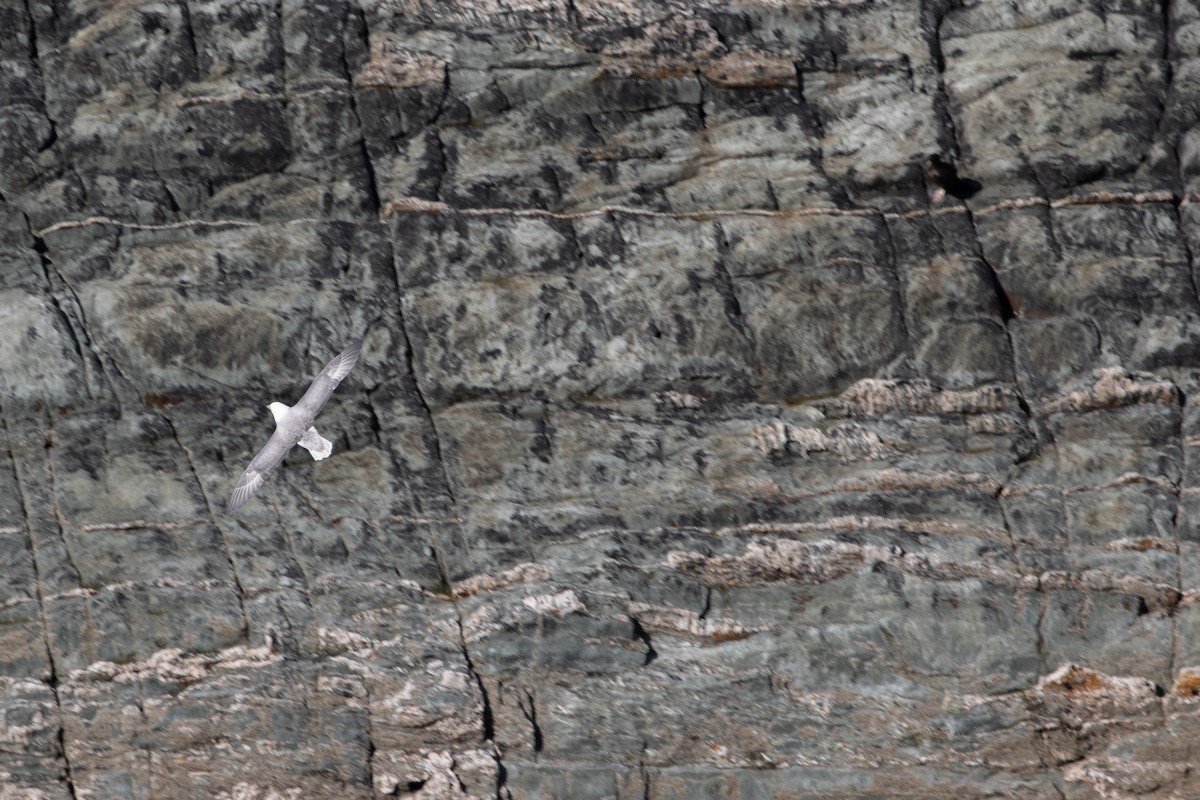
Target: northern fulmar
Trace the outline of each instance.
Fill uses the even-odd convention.
[[[275,420],[276,428],[269,440],[252,460],[237,482],[227,506],[226,512],[231,514],[246,502],[280,463],[291,448],[297,444],[309,450],[315,460],[321,460],[329,456],[332,450],[332,443],[322,437],[311,424],[333,391],[353,368],[360,354],[362,343],[360,339],[327,363],[296,405],[291,407],[279,402],[272,402],[268,406]]]

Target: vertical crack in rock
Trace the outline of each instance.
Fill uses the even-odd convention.
[[[405,365],[413,385],[415,394],[429,424],[432,434],[432,442],[434,446],[434,454],[441,468],[445,489],[452,508],[456,509],[458,505],[442,445],[442,437],[438,429],[435,416],[422,391],[415,371],[413,350],[403,318],[403,313],[401,310],[401,324],[405,329]]]
[[[415,369],[415,355],[410,333],[402,303],[399,303],[398,308],[399,323],[404,336],[404,358],[407,374],[412,384],[415,396],[430,427],[435,457],[440,467],[447,496],[453,509],[458,506],[442,445],[442,437],[438,429],[435,416],[422,390]],[[393,267],[397,284],[399,288],[399,275],[393,259]]]
[[[1181,175],[1180,179],[1180,189],[1170,204],[1173,219],[1179,232],[1180,239],[1186,258],[1188,284],[1197,309],[1200,309],[1200,288],[1197,283],[1195,254],[1185,227],[1182,210],[1185,200],[1184,182]]]
[[[480,693],[482,705],[482,740],[491,744],[493,757],[497,766],[496,783],[496,798],[501,800],[507,795],[512,796],[506,789],[507,771],[502,761],[500,752],[495,742],[494,714],[490,696],[480,674],[475,667],[467,646],[461,613],[456,601],[451,599],[455,606],[462,655],[469,673],[473,678]],[[439,567],[443,566],[439,555],[438,560]]]
[[[372,433],[377,443],[383,447],[383,434],[381,421],[375,407],[373,395],[381,387],[378,385],[372,389],[365,391],[369,416],[369,421]]]
[[[724,312],[729,322],[747,342],[753,353],[758,351],[745,319],[735,285],[726,263],[730,252],[730,243],[723,226],[718,222],[713,223],[718,253],[714,263],[715,281],[714,286],[724,303]]]
[[[950,95],[946,82],[946,64],[941,42],[941,28],[949,8],[945,0],[922,3],[923,28],[933,62],[937,72],[937,90],[933,95],[934,108],[938,118],[938,143],[957,160],[961,158],[962,152],[958,124],[954,117]],[[1016,357],[1016,347],[1010,323],[1016,314],[1012,301],[994,265],[988,257],[978,227],[976,217],[970,206],[964,203],[965,213],[973,234],[975,250],[992,290],[1007,340],[1011,367],[1020,407],[1027,417],[1031,416]],[[1052,227],[1052,220],[1046,223]]]
[[[1186,478],[1189,453],[1185,428],[1185,415],[1188,398],[1180,385],[1172,383],[1179,402],[1176,434],[1180,449],[1180,470],[1176,480],[1171,481],[1174,497],[1174,506],[1171,518],[1171,537],[1175,559],[1175,600],[1168,612],[1170,631],[1170,649],[1167,672],[1168,680],[1173,679],[1180,660],[1180,642],[1178,616],[1179,605],[1184,596],[1183,559],[1180,529],[1180,519],[1183,502],[1183,488]],[[1163,713],[1167,713],[1165,699],[1160,706]]]
[[[184,455],[193,479],[208,509],[209,519],[220,533],[222,545],[230,573],[242,620],[241,638],[248,640],[250,629],[249,619],[245,606],[245,591],[234,559],[232,543],[224,526],[217,521],[210,498],[206,492],[195,465],[193,454],[180,438],[173,420],[160,409],[157,414],[167,425],[176,444]]]
[[[706,586],[706,589],[704,605],[698,616],[698,620],[703,621],[706,619],[711,610],[712,594],[712,586]]]
[[[639,755],[638,764],[639,774],[642,780],[642,800],[651,800],[650,774],[646,764],[646,754],[648,750],[648,742],[643,740]]]
[[[807,100],[804,77],[800,62],[792,62],[795,74],[795,83],[798,101],[801,107],[809,111],[807,118],[811,125],[815,138],[818,142],[824,140],[825,132],[823,121],[820,116],[818,108],[810,106]]]
[[[89,399],[94,398],[93,383],[97,382],[92,373],[95,369],[103,373],[103,366],[95,355],[95,347],[87,333],[86,325],[82,319],[82,308],[73,288],[53,265],[49,255],[49,250],[45,240],[34,231],[28,216],[23,214],[27,228],[34,241],[34,250],[38,255],[39,261],[46,284],[46,294],[57,315],[79,358],[81,371],[84,379],[84,392]],[[69,294],[81,318],[79,324],[74,321],[55,291],[56,281]],[[88,358],[91,350],[93,358]]]
[[[544,744],[543,734],[537,720],[537,712],[534,694],[528,690],[524,690],[525,698],[528,703],[528,707],[519,697],[517,701],[518,706],[523,715],[530,724],[532,732],[533,748],[535,753],[539,753],[543,750]]]
[[[27,33],[28,41],[28,51],[31,62],[37,71],[39,83],[41,88],[42,112],[50,126],[50,134],[47,141],[39,148],[39,152],[47,150],[56,143],[58,136],[57,132],[58,124],[50,113],[46,102],[45,81],[40,59],[37,28],[36,23],[29,0],[23,0],[25,13],[28,23]]]
[[[200,77],[200,56],[196,41],[189,4],[189,0],[179,0],[182,30],[188,46],[191,59],[191,76],[194,81]]]
[[[451,80],[450,65],[447,61],[442,67],[442,91],[437,103],[436,111],[424,127],[425,147],[423,152],[426,162],[418,172],[420,185],[424,185],[427,179],[432,178],[431,200],[443,203],[443,189],[449,162],[449,156],[445,142],[441,135],[441,120],[451,96]],[[422,135],[419,129],[413,136]]]
[[[56,488],[57,484],[51,451],[55,441],[55,436],[53,428],[53,419],[48,408],[44,412],[47,428],[47,437],[44,445],[46,474],[49,482],[49,492],[51,511],[54,517],[59,544],[62,549],[64,561],[74,575],[74,579],[77,585],[82,586],[82,573],[76,565],[66,538],[66,523],[56,501],[57,495]]]
[[[646,646],[646,651],[643,666],[651,664],[659,655],[653,646],[650,635],[635,617],[630,617],[633,626],[631,638],[639,640]]]
[[[899,322],[904,343],[903,353],[914,353],[915,349],[908,317],[908,311],[906,299],[906,282],[900,266],[900,256],[886,215],[880,213],[878,218],[883,230],[887,245],[889,262],[886,266],[899,318]]]
[[[812,148],[809,160],[813,168],[824,182],[825,188],[838,208],[843,209],[855,207],[844,187],[837,181],[831,179],[824,166],[824,152],[820,143],[826,140],[826,131],[820,108],[809,104],[806,97],[803,74],[800,62],[793,62],[796,91],[801,108],[805,111],[801,119],[812,139],[816,143]],[[833,72],[837,72],[837,57],[835,52],[830,51]],[[825,27],[824,17],[821,17],[821,28],[824,36]]]
[[[769,178],[765,181],[768,198],[771,204],[771,209],[777,212],[781,210],[781,205],[772,181]]]
[[[366,716],[366,727],[367,747],[366,754],[367,782],[372,791],[377,791],[375,780],[375,760],[377,749],[375,742],[375,725],[372,711],[373,705],[369,681],[365,673],[362,677],[362,683],[364,698],[364,708]]]
[[[1173,46],[1174,32],[1171,11],[1172,0],[1160,0],[1159,11],[1162,27],[1162,44],[1160,50],[1160,59],[1163,70],[1163,87],[1161,92],[1147,91],[1145,95],[1147,102],[1153,103],[1157,109],[1158,115],[1153,127],[1154,135],[1138,161],[1138,167],[1144,166],[1154,156],[1154,141],[1165,141],[1169,119],[1169,112],[1173,98],[1175,78],[1174,60],[1176,54]]]
[[[284,0],[276,0],[274,10],[277,20],[276,30],[277,36],[274,46],[278,49],[282,105],[286,109],[290,102],[290,98],[285,23]]]
[[[459,792],[464,796],[469,796],[469,792],[465,783],[462,779],[457,770],[459,765],[457,760],[451,756],[449,771],[454,777],[458,785]]]
[[[1010,475],[997,489],[994,496],[1008,540],[1011,557],[1017,574],[1022,576],[1026,574],[1020,562],[1018,545],[1011,526],[1011,521],[1006,507],[1003,498],[1012,476],[1010,467]]]
[[[1011,322],[1017,315],[1010,296],[1003,284],[997,270],[987,255],[978,227],[976,215],[970,207],[964,204],[964,212],[972,233],[975,253],[985,272],[985,277],[990,285],[1008,345],[1009,359],[1018,405],[1027,418],[1032,419],[1032,412],[1027,400],[1020,369],[1017,359],[1017,344],[1014,338]],[[1035,444],[1035,454],[1040,451],[1040,437],[1038,429],[1034,426]]]
[[[1184,136],[1176,135],[1172,153],[1174,158],[1175,178],[1177,184],[1171,204],[1174,218],[1180,234],[1181,242],[1187,258],[1188,277],[1193,299],[1200,309],[1200,288],[1197,283],[1195,254],[1183,222],[1182,210],[1187,197],[1187,188],[1188,182],[1184,173],[1185,160],[1179,149],[1183,146]],[[1176,49],[1174,43],[1177,26],[1173,24],[1171,10],[1172,0],[1162,0],[1160,7],[1164,30],[1162,56],[1165,73],[1165,83],[1162,118],[1158,126],[1158,135],[1160,139],[1164,138],[1164,129],[1168,121],[1168,111],[1174,90]]]
[[[124,397],[121,386],[134,386],[133,381],[125,374],[119,362],[101,346],[89,332],[88,319],[76,288],[54,265],[50,258],[44,240],[36,234],[30,225],[29,229],[36,242],[42,242],[39,254],[48,293],[56,307],[65,312],[69,309],[54,294],[58,288],[72,301],[69,308],[79,319],[73,327],[72,339],[77,332],[79,342],[92,352],[95,370],[103,379],[122,414],[125,408]],[[88,378],[88,359],[84,358],[81,368],[86,382]],[[110,379],[105,364],[110,365],[119,381]],[[72,315],[66,314],[66,321],[70,321]],[[89,396],[93,396],[88,388]],[[26,215],[27,226],[29,221]]]
[[[398,300],[396,306],[397,319],[403,339],[405,368],[408,377],[412,384],[415,397],[430,428],[435,457],[440,469],[446,494],[452,509],[457,509],[457,501],[442,445],[442,438],[437,426],[435,416],[425,396],[416,373],[415,352],[412,343],[413,339],[403,305],[404,289],[394,249],[389,244],[388,255],[392,265],[392,276]],[[450,584],[443,572],[443,579],[449,593]]]
[[[31,523],[34,518],[33,505],[26,489],[27,480],[17,460],[12,441],[12,430],[9,426],[7,410],[0,399],[0,427],[8,444],[7,450],[13,472],[15,487],[24,513],[26,540],[34,576],[34,590],[42,636],[42,644],[46,654],[49,671],[47,682],[52,694],[59,717],[55,738],[58,751],[63,763],[63,780],[69,796],[74,800],[77,796],[72,766],[65,740],[65,715],[59,690],[60,682],[60,672],[50,640],[50,627],[46,609],[47,598],[43,590],[43,573],[46,567],[40,561],[36,534]]]
[[[309,609],[313,609],[311,583],[303,561],[299,558],[291,531],[278,502],[277,495],[273,495],[269,501],[273,512],[274,512],[290,556],[300,576],[305,602]],[[320,519],[320,514],[315,505],[306,496],[305,499],[308,505]],[[303,493],[296,491],[298,495]]]
[[[480,693],[482,709],[481,714],[481,739],[491,745],[493,758],[496,764],[496,799],[501,800],[512,795],[506,788],[507,778],[507,770],[502,761],[499,749],[495,743],[495,719],[490,695],[480,673],[476,668],[469,652],[461,609],[452,590],[452,584],[446,564],[437,546],[431,548],[439,573],[445,597],[453,604],[459,637],[459,646],[468,672],[473,679]]]
[[[369,207],[369,212],[377,217],[382,208],[377,176],[366,141],[366,129],[359,106],[345,40],[346,31],[350,28],[350,16],[353,12],[358,14],[363,33],[363,37],[367,39],[367,49],[369,54],[369,32],[363,12],[351,3],[347,3],[343,23],[341,57],[341,64],[347,86],[349,104],[358,127],[357,142],[365,173]]]
[[[434,201],[443,202],[443,190],[446,174],[449,168],[447,151],[445,143],[435,122],[431,126],[429,135],[435,147],[436,153],[436,159],[433,165],[436,171],[436,180],[432,194]]]
[[[952,154],[956,159],[961,157],[960,145],[957,133],[957,128],[951,108],[951,99],[945,83],[946,64],[941,39],[941,29],[946,15],[953,6],[957,4],[949,0],[922,0],[921,7],[922,28],[937,76],[937,90],[930,96],[937,121],[937,135],[938,145],[941,150]]]
[[[1044,215],[1039,218],[1043,219],[1049,245],[1055,259],[1062,260],[1065,256],[1064,248],[1055,226],[1054,209],[1050,190],[1045,183],[1041,174],[1031,161],[1026,153],[1022,152],[1020,157],[1027,173],[1036,185],[1040,197],[1044,202]]]

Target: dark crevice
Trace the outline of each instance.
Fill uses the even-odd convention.
[[[931,200],[935,203],[947,194],[964,202],[979,192],[983,185],[977,180],[960,176],[956,164],[938,155],[932,155],[926,159],[925,166],[926,181]]]
[[[75,563],[67,539],[67,530],[60,512],[56,505],[52,505],[52,511],[55,523],[59,546],[62,550],[64,565],[69,568],[76,585],[82,587],[83,580],[81,571]],[[55,470],[51,451],[54,445],[53,422],[53,417],[48,408],[45,412],[45,418],[48,434],[44,444],[47,475],[49,479],[50,497],[58,497],[58,490]]]
[[[642,641],[646,647],[646,651],[643,666],[651,664],[659,655],[652,644],[651,638],[649,634],[636,618],[631,618],[633,628],[631,638]]]
[[[361,9],[357,9],[351,4],[347,4],[345,17],[343,19],[343,31],[341,53],[341,64],[344,78],[347,84],[347,92],[350,109],[358,125],[357,143],[365,174],[367,198],[369,206],[368,210],[370,214],[378,215],[382,207],[377,176],[366,141],[366,130],[359,106],[345,40],[345,31],[350,25],[350,14],[356,11],[360,16],[359,22],[362,26],[364,37],[368,35],[365,21]]]
[[[767,193],[770,204],[770,208],[775,211],[780,211],[781,207],[780,202],[773,183],[770,179],[766,179],[765,184]]]
[[[537,712],[535,699],[531,692],[526,691],[525,696],[528,703],[528,707],[518,699],[518,706],[525,717],[530,724],[532,729],[533,747],[535,753],[539,753],[543,750],[544,744],[543,734],[537,720]]]
[[[714,263],[715,282],[714,287],[723,300],[725,316],[730,323],[748,343],[752,351],[756,349],[737,294],[735,284],[726,264],[731,248],[729,240],[724,228],[718,221],[714,225],[718,255]]]
[[[198,48],[196,42],[188,0],[180,0],[182,31],[190,50],[192,70],[192,77],[194,80],[199,78],[200,74],[200,57]]]
[[[956,161],[961,158],[956,126],[951,107],[950,96],[945,84],[946,63],[941,41],[941,28],[950,5],[946,0],[923,0],[921,4],[922,28],[926,38],[929,51],[937,73],[937,90],[932,97],[933,110],[937,118],[937,144],[941,152],[950,153]]]
[[[369,213],[378,214],[382,206],[381,198],[378,189],[378,183],[373,163],[367,148],[365,135],[359,114],[353,91],[350,92],[352,110],[359,122],[359,139],[358,143],[361,157],[363,163],[366,179],[367,198],[369,203]]]
[[[995,268],[982,252],[982,245],[976,232],[976,241],[979,245],[980,264],[984,267],[985,275],[991,287],[1000,317],[1005,325],[1016,316],[1010,296],[1005,289]],[[972,215],[972,226],[974,229],[974,220]]]
[[[33,513],[32,503],[26,491],[23,471],[19,467],[12,445],[12,433],[8,425],[8,414],[0,402],[0,428],[9,444],[7,451],[9,456],[15,488],[23,513],[30,560],[34,575],[34,595],[38,605],[38,614],[42,637],[42,644],[46,654],[49,671],[46,682],[51,691],[59,717],[58,728],[55,735],[58,753],[63,763],[63,781],[69,797],[75,800],[77,796],[72,766],[65,742],[65,724],[60,692],[60,670],[50,640],[50,626],[46,611],[47,598],[44,593],[43,575],[44,565],[40,563],[37,536],[31,524]]]
[[[475,667],[468,649],[460,611],[456,603],[455,608],[458,613],[456,618],[459,634],[459,645],[468,671],[475,683],[480,693],[482,705],[482,741],[490,742],[494,740],[494,716],[490,696],[480,674]],[[453,598],[449,591],[449,579],[444,562],[437,548],[433,548],[438,567],[441,573],[442,581],[446,588],[447,596]]]
[[[371,705],[370,691],[365,676],[363,680],[364,698],[364,704],[366,715],[366,729],[367,741],[366,764],[367,770],[366,785],[373,788],[375,784],[374,765],[375,757],[377,750],[374,740],[371,712]]]
[[[639,773],[643,783],[642,800],[651,800],[651,791],[649,771],[644,760],[648,749],[648,742],[643,740],[638,762]]]
[[[415,365],[415,353],[412,343],[412,336],[408,326],[402,300],[404,293],[399,268],[396,262],[394,249],[389,247],[389,256],[391,261],[394,284],[399,300],[396,305],[398,320],[404,343],[404,361],[407,375],[412,385],[413,394],[429,426],[435,458],[440,468],[446,494],[451,506],[458,506],[442,445],[442,438],[438,430],[434,414],[421,388]]]
[[[122,372],[120,364],[99,347],[88,333],[88,325],[78,293],[67,278],[59,272],[48,255],[49,251],[44,239],[35,232],[26,214],[26,224],[34,243],[34,250],[38,252],[49,299],[61,317],[68,333],[74,343],[81,358],[80,368],[83,376],[86,395],[90,398],[94,396],[92,383],[108,386],[119,409],[124,413],[124,395],[119,389],[118,382],[109,380],[106,364],[112,367],[117,377],[127,385],[132,385],[132,381]],[[65,298],[70,302],[65,303],[56,296],[56,280]],[[77,318],[77,324],[72,323],[73,316]]]
[[[43,239],[34,235],[34,249],[38,253],[43,272],[47,282],[47,296],[56,313],[80,360],[81,368],[85,367],[87,358],[83,343],[72,321],[56,295],[50,290],[52,266],[47,254],[47,247]],[[84,387],[89,399],[92,395],[89,383],[85,380]]]
[[[283,0],[276,0],[274,11],[277,19],[277,39],[273,44],[277,50],[279,58],[279,73],[281,84],[281,104],[286,108],[289,103],[289,87],[287,58],[284,4]]]
[[[413,387],[414,394],[422,410],[431,430],[434,455],[441,468],[445,491],[452,506],[458,506],[442,446],[442,438],[438,430],[434,414],[421,389],[414,365],[414,353],[407,330],[405,330],[404,342],[405,354],[405,366]],[[404,316],[401,310],[401,324],[404,328]]]
[[[496,783],[496,796],[497,800],[511,800],[512,794],[506,787],[508,774],[506,768],[501,759],[498,751],[494,751],[493,755],[497,766]]]
[[[24,8],[28,23],[27,33],[29,57],[38,74],[41,87],[42,112],[51,128],[48,140],[39,148],[39,152],[49,149],[58,139],[57,129],[58,125],[49,112],[46,101],[45,92],[45,83],[40,61],[39,40],[36,23],[29,0],[24,0]]]
[[[466,785],[457,771],[458,765],[457,760],[452,758],[450,768],[451,774],[453,774],[458,786],[461,795],[465,797],[470,795]]]
[[[706,81],[701,71],[698,69],[694,71],[694,76],[697,81],[699,89],[698,95],[699,95],[696,107],[698,126],[700,130],[708,130],[707,112],[705,108],[705,104],[707,99]]]
[[[63,782],[70,798],[74,800],[78,797],[76,790],[71,763],[67,754],[65,742],[65,728],[61,721],[62,710],[59,696],[57,675],[52,664],[51,685],[55,700],[60,712],[60,725],[56,733],[56,745],[61,755],[64,765]]]
[[[85,327],[74,323],[71,316],[54,291],[54,278],[58,277],[66,291],[71,294],[78,306],[78,298],[71,287],[58,273],[49,257],[49,250],[44,238],[34,232],[31,222],[26,215],[26,224],[34,242],[33,248],[38,255],[39,261],[46,284],[46,294],[75,350],[79,358],[81,371],[84,376],[84,390],[88,398],[94,397],[92,383],[87,377],[89,369],[88,351],[93,349]]]
[[[1051,192],[1043,180],[1041,173],[1031,161],[1026,153],[1022,152],[1020,156],[1026,172],[1037,187],[1037,191],[1046,202],[1043,214],[1040,218],[1044,221],[1047,236],[1053,256],[1057,260],[1062,260],[1064,256],[1064,251],[1054,225],[1054,208],[1050,205],[1051,199]]]
[[[366,391],[367,407],[370,419],[369,420],[372,432],[377,443],[383,445],[383,435],[381,421],[376,411],[373,399],[373,394],[379,389],[378,385],[376,388]]]
[[[209,516],[219,531],[230,574],[242,619],[241,635],[244,640],[249,641],[250,629],[249,617],[245,607],[246,594],[237,569],[232,545],[224,525],[216,524],[216,515],[211,506],[208,495],[203,491],[203,483],[196,468],[191,451],[185,446],[179,436],[174,422],[160,410],[158,415],[168,427],[175,442],[187,461],[191,475],[208,508]]]
[[[914,344],[908,319],[909,311],[906,299],[906,289],[902,272],[900,266],[900,256],[887,218],[881,214],[879,219],[888,249],[888,276],[892,284],[899,321],[904,343],[904,349],[900,352],[910,353],[914,352]]]
[[[1192,298],[1199,310],[1200,308],[1200,288],[1197,284],[1195,255],[1185,227],[1182,213],[1183,205],[1181,189],[1170,204],[1172,214],[1187,261],[1187,273],[1188,283]]]
[[[711,610],[712,594],[712,587],[706,587],[706,591],[704,605],[697,618],[702,621],[706,619]]]
[[[1147,101],[1155,103],[1158,113],[1158,117],[1153,127],[1155,141],[1165,141],[1171,105],[1174,100],[1174,92],[1175,74],[1174,61],[1176,54],[1173,46],[1174,32],[1171,19],[1171,10],[1172,0],[1160,0],[1159,7],[1163,33],[1160,57],[1163,68],[1163,90],[1159,92],[1146,92]],[[1156,148],[1147,146],[1144,150],[1136,166],[1142,167],[1152,156]],[[1112,55],[1119,58],[1121,51],[1115,51]],[[1180,162],[1176,160],[1175,167],[1178,172]],[[1184,187],[1181,183],[1180,190]]]
[[[436,170],[437,179],[433,191],[433,200],[443,203],[443,187],[448,166],[448,158],[445,145],[439,128],[431,127],[429,136],[435,147],[436,162],[433,166]]]
[[[505,800],[512,797],[506,787],[508,772],[502,760],[500,752],[494,741],[495,735],[494,714],[489,694],[480,674],[476,669],[470,656],[466,643],[461,614],[457,618],[461,651],[468,671],[474,680],[480,693],[482,705],[482,735],[483,741],[491,743],[493,756],[496,766],[496,780],[495,795],[498,800]],[[441,562],[439,557],[439,567]]]

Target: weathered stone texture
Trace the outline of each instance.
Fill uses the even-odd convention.
[[[72,798],[512,797],[629,798],[1200,798],[1194,746],[1200,727],[1200,309],[1194,252],[1200,245],[1200,6],[1193,2],[923,0],[371,2],[0,0],[0,749],[0,800]],[[297,451],[235,518],[222,512],[234,479],[269,431],[268,401],[293,402],[325,359],[361,335],[364,355],[317,422],[336,452],[320,465]],[[933,153],[982,186],[974,196],[925,181]]]

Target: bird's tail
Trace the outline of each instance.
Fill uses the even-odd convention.
[[[315,460],[321,460],[326,458],[332,453],[332,443],[328,440],[322,437],[314,427],[310,427],[301,439],[298,444],[308,450]]]

